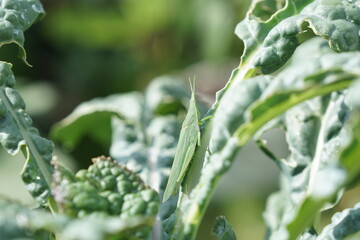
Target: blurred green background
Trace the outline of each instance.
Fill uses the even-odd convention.
[[[196,76],[198,96],[205,102],[211,104],[216,91],[223,87],[230,75],[231,71],[238,65],[244,44],[233,34],[236,24],[244,17],[250,3],[248,0],[55,0],[41,0],[48,15],[25,33],[28,60],[34,67],[30,68],[17,58],[17,47],[10,45],[0,49],[1,59],[14,63],[14,71],[17,78],[17,87],[27,104],[27,109],[43,136],[47,136],[52,125],[66,116],[81,102],[94,98],[111,94],[136,90],[142,91],[154,77],[164,74],[174,74],[182,76],[186,84],[188,77]],[[210,206],[200,230],[199,239],[215,239],[210,233],[216,216],[225,215],[233,227],[239,239],[262,239],[265,232],[262,217],[266,197],[277,188],[277,168],[253,144],[249,144],[242,152],[231,170],[221,182]],[[0,193],[28,204],[32,204],[31,199],[25,190],[18,175],[23,163],[22,155],[14,158],[4,153],[0,153]],[[108,155],[108,149],[97,145],[90,139],[85,139],[76,150],[70,152],[57,144],[56,154],[60,160],[68,162],[75,169],[83,167],[90,163],[90,158],[100,155]],[[270,144],[280,156],[286,156],[287,148],[280,131],[273,131],[267,134]]]

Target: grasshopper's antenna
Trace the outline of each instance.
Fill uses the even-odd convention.
[[[195,87],[196,77],[194,74],[194,77],[191,81],[191,78],[189,78],[190,89],[191,89],[192,94],[195,94]]]

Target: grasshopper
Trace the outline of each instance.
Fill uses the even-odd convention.
[[[190,82],[191,92],[192,92],[189,104],[188,112],[182,125],[178,144],[170,174],[168,182],[165,190],[163,198],[163,203],[172,195],[176,194],[179,190],[181,183],[182,183],[191,161],[192,160],[197,146],[200,146],[200,132],[199,123],[200,115],[196,104],[195,93],[195,84]]]

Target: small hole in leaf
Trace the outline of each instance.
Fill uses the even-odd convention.
[[[266,21],[272,17],[275,13],[284,8],[285,5],[285,1],[284,0],[281,0],[277,1],[258,1],[254,7],[252,11],[252,15],[257,19],[264,21]]]
[[[310,27],[310,24],[306,21],[304,21],[301,25],[300,27],[302,31],[296,35],[299,45],[300,44],[315,36],[317,36],[316,35]]]

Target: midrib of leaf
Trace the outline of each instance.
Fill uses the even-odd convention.
[[[239,146],[244,146],[250,139],[263,125],[269,121],[282,113],[288,109],[302,102],[318,96],[325,95],[334,91],[344,89],[350,86],[354,79],[355,78],[347,78],[345,79],[340,79],[336,82],[321,86],[319,85],[313,86],[304,90],[300,90],[292,93],[289,99],[280,103],[277,103],[276,108],[274,108],[266,114],[263,114],[259,117],[253,121],[250,121],[244,125],[240,126],[235,132],[234,135],[238,140]],[[261,103],[257,105],[258,107]]]
[[[295,15],[299,14],[299,12],[297,8],[295,3],[293,2],[291,2],[291,3],[293,6],[294,12],[295,14],[293,15]],[[289,3],[287,0],[286,4],[288,4]]]
[[[149,155],[149,162],[148,160],[149,165],[150,175],[148,181],[149,185],[155,190],[158,192],[160,192],[160,176],[158,170],[157,163],[159,154],[159,150],[151,146],[150,147],[148,151]]]
[[[148,182],[151,187],[160,194],[160,175],[157,164],[158,160],[159,152],[159,150],[152,146],[149,146],[148,155],[149,153],[148,162],[148,166],[150,171],[149,176]],[[162,228],[160,216],[157,216],[154,222],[154,224],[152,230],[152,238],[155,239],[161,239]]]
[[[331,116],[331,110],[333,106],[335,103],[332,101],[330,101],[329,106],[328,104],[327,110],[321,119],[321,126],[317,139],[318,139],[318,143],[316,149],[316,150],[313,161],[311,167],[307,192],[308,193],[312,192],[313,186],[315,182],[317,173],[320,167],[321,161],[321,156],[323,149],[324,145],[325,133],[325,129],[326,129],[323,123],[326,123]]]
[[[146,108],[144,108],[144,110],[140,118],[140,122],[138,123],[134,122],[135,124],[138,128],[141,133],[142,138],[141,138],[143,143],[147,150],[147,154],[148,154],[145,168],[149,170],[149,172],[146,176],[144,180],[146,181],[146,183],[159,193],[160,191],[160,182],[158,169],[157,162],[158,162],[159,150],[158,150],[154,147],[149,139],[146,128],[150,124],[151,120],[150,119],[146,114]],[[143,99],[143,106],[146,106],[145,99]],[[155,225],[158,225],[158,218],[157,220]]]
[[[4,103],[6,107],[6,108],[12,116],[16,123],[20,131],[22,136],[24,139],[28,149],[27,152],[28,155],[25,157],[30,158],[31,156],[30,157],[31,154],[34,158],[40,170],[44,177],[44,179],[50,189],[51,183],[51,174],[50,172],[45,165],[45,164],[42,159],[41,155],[38,151],[34,143],[25,127],[23,126],[22,122],[14,110],[13,107],[5,93],[5,89],[4,86],[1,86],[0,96]]]
[[[241,65],[240,69],[235,77],[230,83],[231,84],[230,87],[233,85],[237,85],[240,82],[244,80],[255,76],[258,69],[254,68],[252,64],[250,63],[252,62],[250,58],[249,61],[245,62],[244,65]]]

